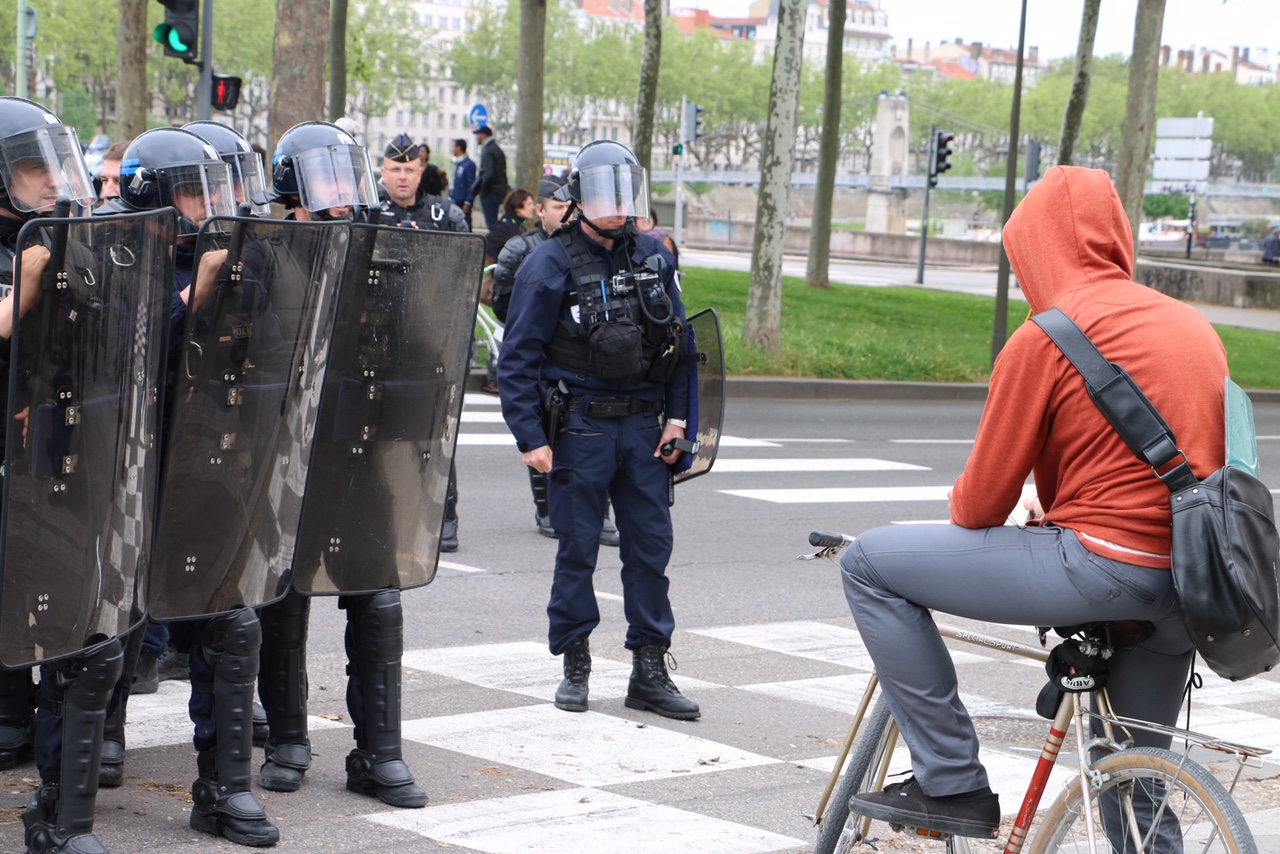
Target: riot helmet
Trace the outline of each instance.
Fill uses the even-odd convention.
[[[317,219],[327,219],[329,209],[349,207],[356,211],[370,210],[378,205],[378,197],[371,164],[367,152],[349,133],[328,122],[312,121],[296,125],[283,134],[273,155],[271,186],[265,194],[265,201],[277,201],[289,208],[301,206]]]
[[[215,148],[222,160],[228,165],[238,207],[243,204],[249,205],[251,214],[255,216],[269,216],[271,207],[262,199],[265,189],[265,182],[261,157],[241,134],[227,125],[209,120],[201,120],[186,124],[182,128],[200,137]]]
[[[637,217],[647,217],[649,213],[649,195],[646,171],[627,147],[610,140],[597,140],[584,145],[576,155],[565,190],[568,197],[582,211],[582,217],[604,236],[614,238],[621,236],[622,228],[601,229],[592,221],[621,216],[631,220]]]
[[[137,137],[125,151],[121,166],[120,206],[131,211],[149,211],[171,206],[179,212],[179,235],[194,234],[207,219],[218,216],[230,216],[235,213],[234,192],[228,167],[219,156],[217,150],[198,136],[184,129],[168,127],[150,130]]]
[[[97,199],[76,132],[45,107],[28,100],[14,97],[1,97],[0,102],[0,206],[23,219],[51,210],[60,198],[86,207]]]

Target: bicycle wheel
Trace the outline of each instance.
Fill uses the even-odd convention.
[[[863,721],[859,741],[822,819],[819,838],[813,854],[845,854],[857,841],[857,825],[861,819],[857,816],[850,817],[849,800],[853,795],[866,790],[872,783],[883,760],[887,759],[886,754],[891,737],[896,735],[896,726],[892,720],[887,701],[880,695]]]
[[[1241,812],[1221,783],[1204,767],[1169,750],[1141,746],[1101,758],[1089,768],[1092,779],[1091,805],[1101,850],[1133,854],[1191,854],[1256,854],[1257,847]],[[1052,804],[1031,844],[1033,854],[1089,852],[1088,832],[1078,779],[1071,782]]]

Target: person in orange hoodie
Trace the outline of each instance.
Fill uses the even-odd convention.
[[[950,494],[950,525],[875,528],[859,537],[841,560],[845,594],[912,757],[914,777],[876,793],[858,795],[851,811],[893,823],[989,839],[998,828],[1001,810],[978,757],[978,737],[958,695],[955,669],[930,615],[930,609],[985,622],[1060,627],[1094,621],[1135,620],[1154,624],[1154,634],[1111,658],[1108,690],[1116,713],[1170,725],[1177,714],[1195,648],[1183,627],[1169,571],[1171,522],[1168,488],[1125,444],[1092,402],[1079,373],[1037,324],[1025,323],[1012,335],[993,366],[986,403],[970,457]],[[1169,423],[1198,478],[1224,465],[1224,388],[1228,370],[1223,344],[1199,311],[1133,281],[1134,254],[1130,224],[1106,171],[1056,166],[1027,194],[1004,229],[1005,248],[1033,314],[1056,306],[1075,320],[1108,360],[1125,368]],[[1035,519],[1024,526],[1004,524],[1017,509],[1028,474],[1035,476],[1036,500],[1027,502]],[[1169,747],[1169,737],[1134,731],[1137,744]]]

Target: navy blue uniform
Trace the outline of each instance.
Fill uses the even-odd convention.
[[[498,365],[503,415],[522,453],[549,444],[541,421],[539,384],[554,386],[562,380],[575,404],[564,431],[553,445],[553,464],[549,484],[550,517],[560,541],[548,611],[550,652],[559,656],[572,641],[589,634],[600,620],[592,584],[606,497],[613,499],[620,539],[628,649],[669,642],[674,626],[665,572],[672,550],[672,526],[668,501],[668,465],[655,455],[663,432],[663,417],[686,419],[689,409],[689,366],[681,363],[668,383],[618,384],[550,363],[545,352],[562,319],[576,323],[576,289],[572,282],[569,257],[558,240],[550,238],[533,249],[518,269]],[[586,236],[585,241],[606,276],[643,268],[646,258],[659,254],[666,261],[662,283],[681,325],[685,318],[671,255],[657,240],[630,232],[608,250]],[[618,417],[589,416],[588,409],[593,398],[624,398],[650,402],[644,411]]]

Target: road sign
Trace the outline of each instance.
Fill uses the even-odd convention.
[[[1212,117],[1199,116],[1194,118],[1162,118],[1157,120],[1156,138],[1211,138],[1213,134],[1214,121]]]
[[[1156,140],[1155,157],[1159,160],[1169,159],[1198,160],[1207,160],[1211,157],[1212,147],[1212,139],[1161,138]]]
[[[1209,160],[1180,160],[1168,159],[1166,160],[1155,160],[1152,165],[1152,176],[1154,180],[1193,181],[1204,181],[1209,177],[1210,165]]]
[[[468,117],[470,129],[474,132],[487,125],[489,116],[486,107],[480,103],[476,103],[469,111]]]

